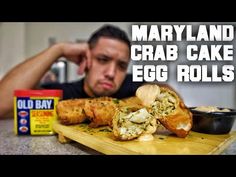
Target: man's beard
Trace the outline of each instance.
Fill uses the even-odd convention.
[[[91,85],[85,77],[84,84],[86,85],[87,91],[88,92],[87,94],[93,97],[95,97],[110,96],[114,94],[118,91],[117,87],[118,86],[113,83],[113,89],[110,90],[102,88],[99,81],[94,85]],[[91,94],[88,94],[89,92]]]
[[[91,89],[91,90],[96,97],[106,96],[110,96],[112,95],[117,91],[111,90],[113,91],[97,91],[93,89]]]

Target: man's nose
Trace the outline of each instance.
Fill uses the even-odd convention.
[[[113,79],[115,77],[116,71],[116,64],[114,63],[110,63],[112,64],[108,65],[108,68],[107,66],[105,73],[107,78],[108,77],[109,79]]]

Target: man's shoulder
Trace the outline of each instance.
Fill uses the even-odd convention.
[[[55,82],[53,83],[46,83],[41,85],[41,86],[39,87],[48,89],[51,88],[55,88],[59,87],[57,88],[64,87],[68,87],[73,86],[71,87],[76,86],[82,86],[83,84],[83,80],[77,80],[77,81],[62,83]]]
[[[67,83],[55,83],[45,84],[40,88],[49,89],[59,89],[63,90],[63,99],[81,98],[89,97],[88,96],[84,91],[83,88],[83,78],[82,80],[74,81]]]
[[[133,75],[130,73],[129,72],[126,76],[125,81],[124,79],[123,85],[131,84],[135,86],[139,86],[145,83],[143,82],[134,82],[133,79]]]
[[[132,74],[127,74],[125,79],[120,88],[113,96],[117,98],[124,98],[134,96],[137,89],[137,88],[143,84],[143,82],[133,82],[132,79]]]
[[[132,82],[132,74],[128,73],[125,78],[124,82]]]

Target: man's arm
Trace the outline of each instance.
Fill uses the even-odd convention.
[[[54,62],[61,57],[65,57],[69,60],[77,64],[81,64],[82,71],[89,65],[88,60],[83,60],[89,56],[89,52],[87,43],[81,44],[75,44],[61,43],[53,46],[49,48],[35,56],[24,61],[16,66],[7,73],[0,82],[0,118],[5,116],[10,113],[13,109],[13,94],[14,90],[19,89],[34,89],[42,77],[49,69]]]

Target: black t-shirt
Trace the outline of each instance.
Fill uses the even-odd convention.
[[[59,83],[55,83],[45,84],[41,86],[42,88],[47,89],[59,89],[63,90],[63,99],[83,98],[87,98],[90,97],[85,92],[83,88],[84,80],[84,79],[78,81],[70,83],[65,83],[61,84]],[[143,82],[132,82],[132,76],[131,74],[127,74],[127,75],[119,90],[114,94],[110,96],[112,97],[120,99],[125,98],[132,96],[134,96],[137,89],[137,88],[143,84]]]

